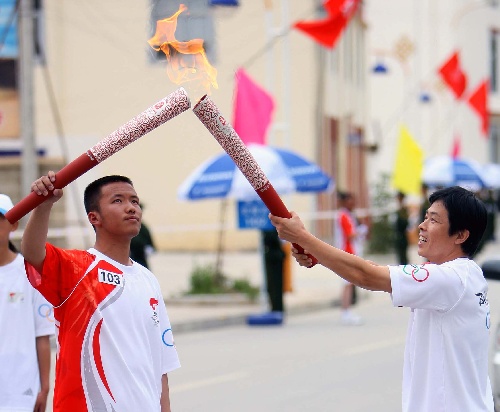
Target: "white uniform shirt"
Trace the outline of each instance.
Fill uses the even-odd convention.
[[[433,264],[394,266],[389,266],[392,286],[392,299],[394,306],[403,306],[411,308],[411,314],[405,351],[403,377],[403,412],[454,412],[461,411],[470,412],[493,411],[493,400],[488,374],[488,356],[490,317],[490,311],[487,296],[488,287],[481,270],[471,259],[460,258],[453,261],[438,265]]]
[[[53,307],[29,284],[24,267],[24,258],[18,254],[14,261],[0,268],[0,321],[2,332],[0,339],[0,412],[25,411],[33,412],[34,405],[40,389],[40,384],[36,344],[36,337],[54,335],[54,326]]]
[[[47,243],[45,259],[40,280],[36,287],[54,306],[57,330],[58,356],[57,360],[54,399],[54,412],[104,411],[111,412],[160,411],[161,381],[162,375],[180,367],[170,323],[158,281],[148,269],[136,263],[130,266],[122,265],[94,249],[86,251],[61,249]],[[33,268],[28,267],[30,276]]]

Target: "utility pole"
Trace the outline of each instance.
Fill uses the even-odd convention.
[[[29,194],[32,182],[38,177],[38,165],[34,137],[33,95],[33,59],[34,47],[33,42],[34,38],[33,33],[33,0],[20,0],[19,5],[19,22],[18,27],[19,49],[19,77],[20,103],[20,130],[22,147],[21,164],[21,194],[23,197]]]

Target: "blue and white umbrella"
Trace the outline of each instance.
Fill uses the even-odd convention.
[[[481,164],[471,159],[457,158],[453,158],[449,156],[436,156],[428,158],[423,165],[422,181],[433,188],[438,186],[447,187],[457,185],[475,191],[489,186],[488,181],[483,168]]]
[[[323,172],[318,165],[289,150],[264,145],[250,144],[248,148],[264,172],[275,189],[280,195],[295,192],[323,192],[333,186],[332,178]],[[213,198],[224,198],[228,197],[240,200],[252,200],[259,197],[228,154],[223,153],[205,162],[190,175],[180,186],[178,192],[178,198],[185,200],[199,200]]]
[[[483,172],[484,172],[487,183],[489,189],[500,189],[500,164],[496,163],[488,163],[483,166]]]

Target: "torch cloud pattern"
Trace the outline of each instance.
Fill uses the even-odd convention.
[[[144,111],[140,114],[116,130],[108,136],[88,150],[99,163],[106,159],[115,153],[162,124],[190,108],[190,101],[184,89],[180,88]]]
[[[255,190],[258,191],[264,188],[268,182],[268,179],[248,149],[232,127],[220,113],[214,102],[205,96],[194,108],[193,111],[200,120],[216,139],[226,152],[232,159]]]
[[[265,174],[249,150],[238,135],[233,128],[224,118],[217,107],[209,97],[205,96],[193,107],[193,112],[210,132],[234,162],[273,215],[289,219],[291,215]],[[310,268],[318,262],[314,256],[309,255],[312,261]],[[303,248],[296,244],[292,245],[301,253],[305,252]]]
[[[56,173],[55,189],[61,189],[79,177],[98,164],[136,140],[169,120],[190,108],[191,104],[186,92],[183,88],[179,88],[122,126],[65,166]],[[16,222],[43,202],[47,197],[38,195],[32,191],[4,215],[11,224]],[[50,197],[53,191],[49,193]]]

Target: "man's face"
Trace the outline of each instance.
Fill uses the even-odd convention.
[[[350,196],[346,198],[343,203],[343,206],[350,211],[354,210],[355,204],[355,200],[354,196]]]
[[[139,204],[139,199],[135,190],[131,185],[125,182],[116,182],[105,185],[101,189],[101,196],[99,202],[99,212],[96,212],[99,220],[99,225],[101,229],[118,236],[126,236],[131,238],[137,235],[141,225],[142,211]]]
[[[458,235],[448,235],[449,227],[448,212],[441,201],[436,201],[431,205],[427,211],[425,219],[419,226],[418,254],[427,259],[432,263],[440,264],[455,258],[457,250],[460,246],[456,241]]]

